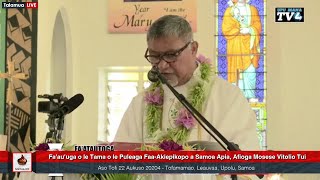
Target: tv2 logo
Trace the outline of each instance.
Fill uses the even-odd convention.
[[[276,12],[275,21],[278,22],[304,22],[304,8],[276,8]]]

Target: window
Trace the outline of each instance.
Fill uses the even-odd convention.
[[[101,69],[99,75],[100,79],[99,84],[99,111],[98,134],[98,140],[103,142],[107,141],[109,142],[113,141],[121,120],[124,113],[131,101],[134,96],[145,88],[149,86],[148,78],[147,77],[147,73],[152,67],[109,67]]]

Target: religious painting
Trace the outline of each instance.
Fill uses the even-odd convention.
[[[0,68],[1,68],[0,77],[2,85],[0,93],[1,101],[0,107],[3,112],[1,121],[3,129],[3,134],[8,136],[7,150],[13,152],[29,152],[31,147],[30,140],[35,142],[35,133],[36,87],[36,64],[37,15],[37,9],[15,8],[8,8],[2,17],[5,17],[4,22],[1,18],[1,49]],[[2,14],[4,9],[0,9]],[[3,29],[5,29],[5,33],[2,33]]]
[[[265,41],[266,33],[266,15],[265,10],[266,4],[266,0],[218,0],[216,4],[216,43],[217,51],[216,73],[229,82],[239,87],[256,113],[257,117],[257,127],[259,135],[263,132],[265,134],[266,118],[265,106],[266,100],[266,39]],[[266,146],[265,139],[265,135],[261,138],[261,143],[264,148]]]

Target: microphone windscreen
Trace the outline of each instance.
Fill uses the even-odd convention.
[[[152,82],[157,82],[158,80],[158,75],[156,71],[155,69],[154,71],[153,67],[148,73],[148,75],[147,75],[149,80]]]
[[[77,94],[71,98],[63,104],[62,105],[63,109],[64,107],[68,109],[67,110],[66,114],[70,113],[80,105],[84,100],[84,96],[81,94]]]

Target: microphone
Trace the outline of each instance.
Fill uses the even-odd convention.
[[[157,71],[155,66],[154,65],[150,71],[149,71],[147,75],[148,79],[152,82],[157,82],[159,79]]]
[[[75,109],[84,101],[84,98],[82,94],[77,94],[64,103],[59,108],[53,115],[55,117],[61,117],[72,112]]]

